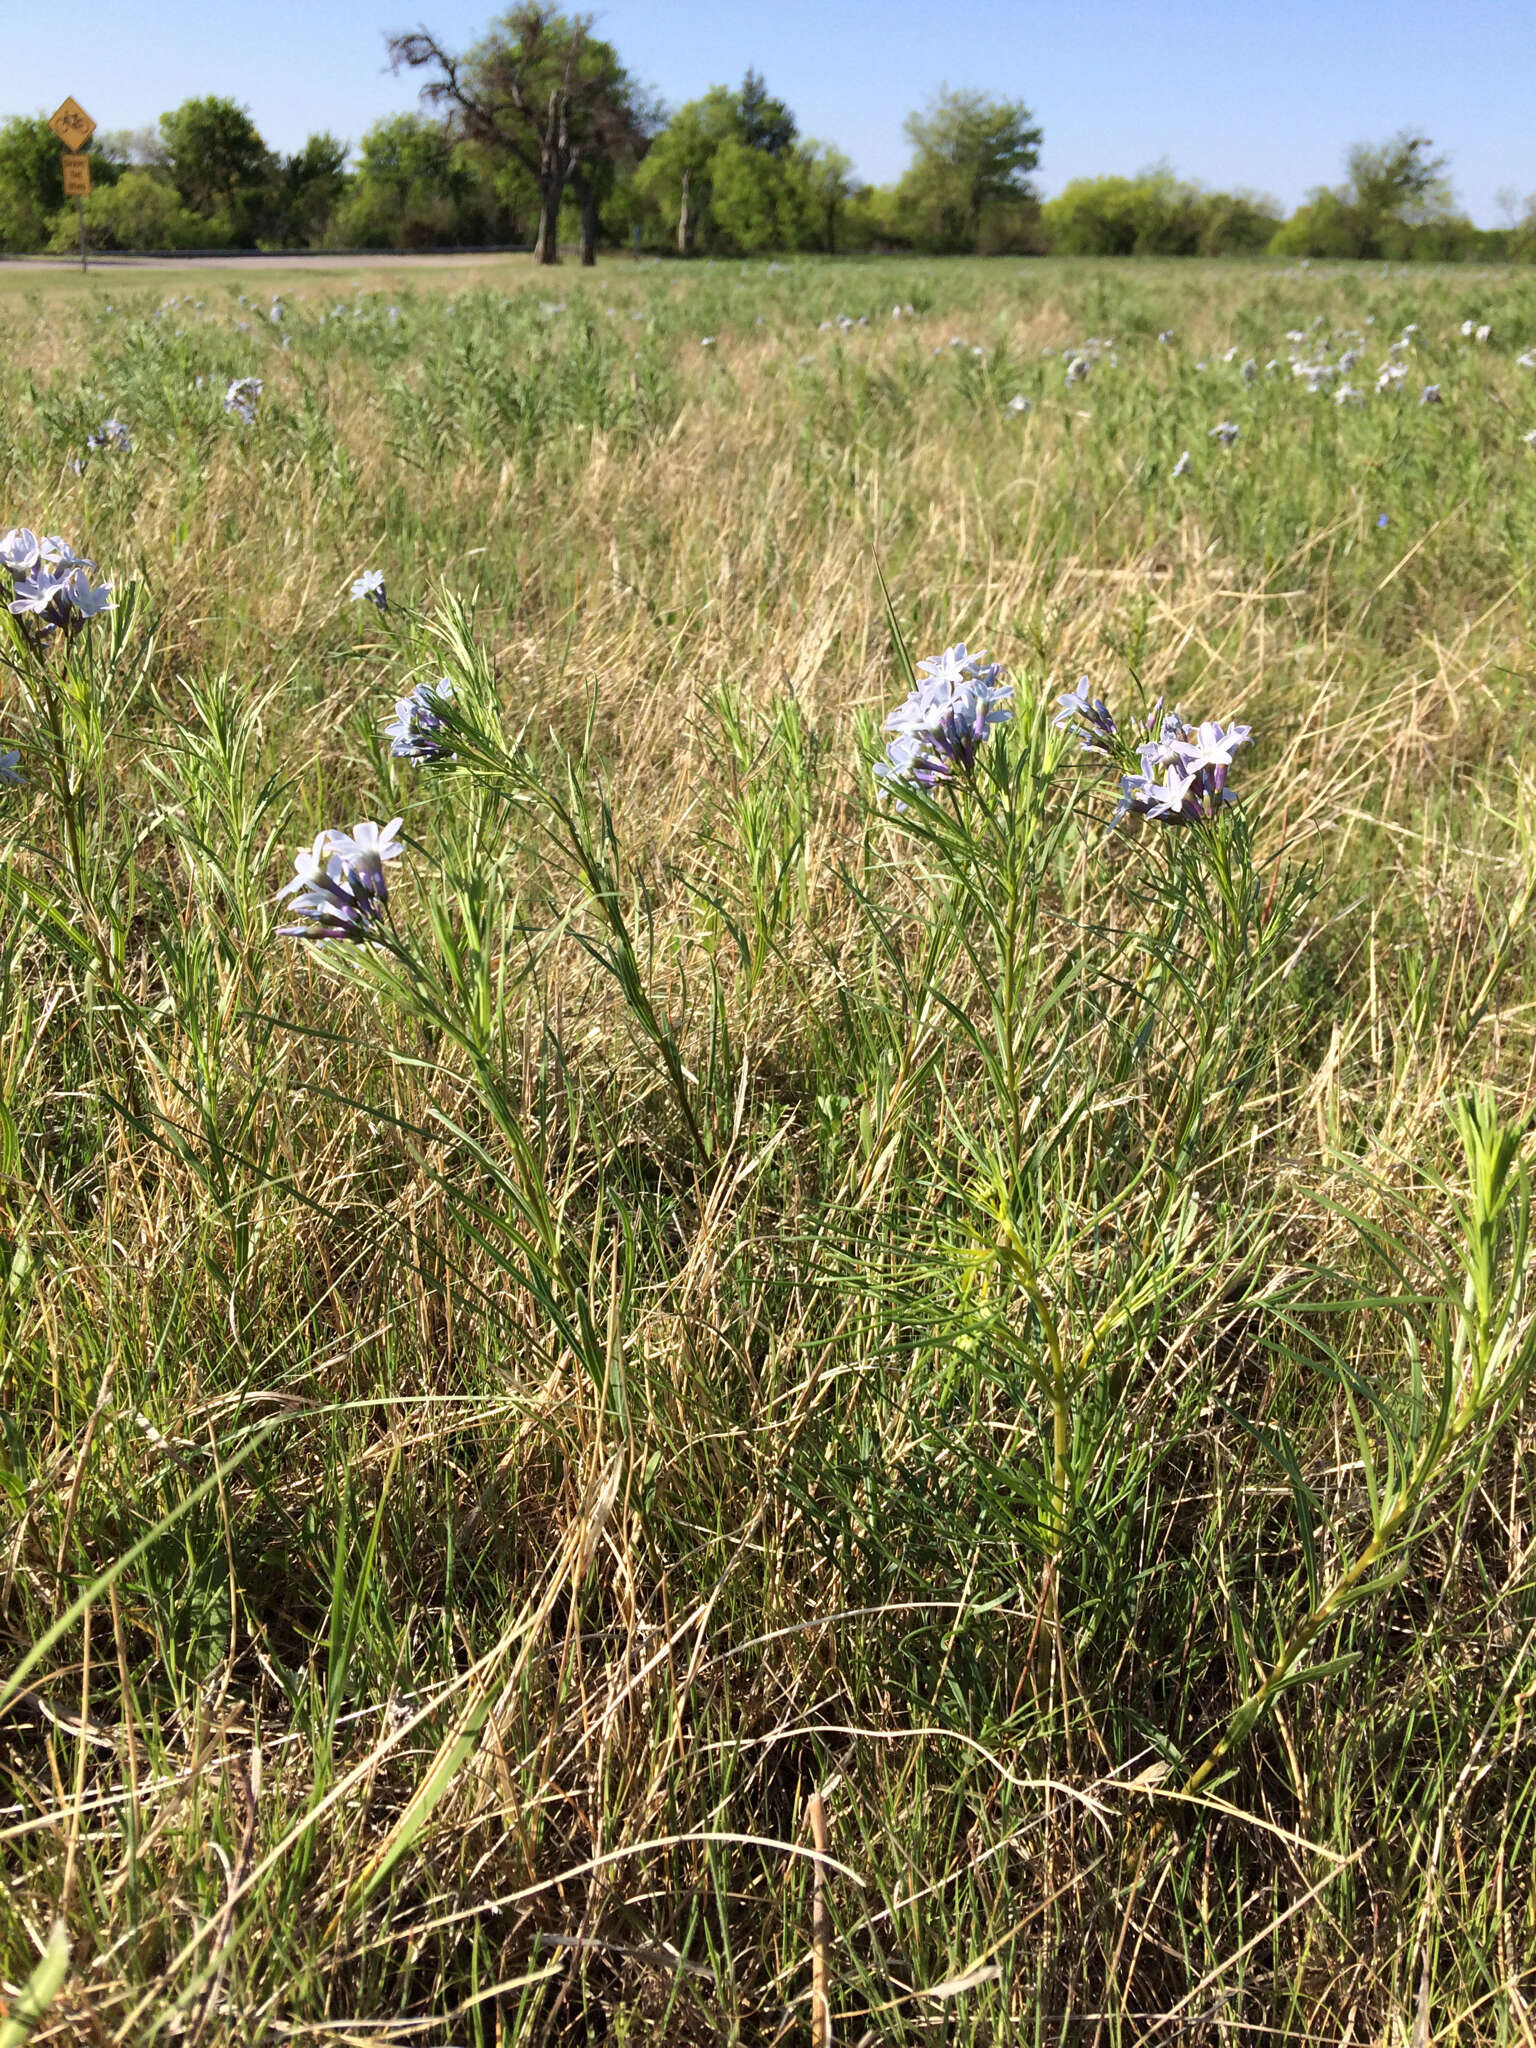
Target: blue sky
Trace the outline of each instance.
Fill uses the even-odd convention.
[[[779,0],[754,10],[723,0],[611,0],[592,9],[632,70],[674,105],[755,65],[796,112],[803,133],[840,143],[866,179],[887,181],[906,161],[901,119],[944,81],[1026,99],[1046,132],[1039,181],[1048,193],[1078,174],[1135,170],[1160,159],[1207,185],[1250,185],[1293,205],[1311,185],[1337,180],[1346,145],[1412,126],[1449,155],[1458,202],[1483,224],[1497,224],[1499,188],[1536,192],[1536,4],[1522,0],[1228,0],[1089,0]],[[70,92],[107,128],[137,128],[189,95],[220,92],[245,102],[274,147],[294,148],[311,129],[329,128],[354,142],[378,114],[416,105],[416,82],[387,74],[381,30],[427,22],[448,43],[473,40],[492,10],[457,0],[159,0],[73,0],[66,30],[8,37],[0,112],[49,111]]]

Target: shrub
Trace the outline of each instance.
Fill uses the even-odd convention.
[[[227,220],[202,218],[186,209],[170,184],[150,171],[130,168],[114,185],[95,188],[83,204],[87,246],[100,250],[176,250],[230,246],[231,236]],[[80,228],[75,205],[67,205],[52,218],[48,249],[64,253],[78,246]]]

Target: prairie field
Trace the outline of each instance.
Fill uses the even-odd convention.
[[[0,276],[0,599],[0,1150],[0,2044],[1004,2043],[1536,2043],[1536,1290],[1530,1277],[1536,977],[1529,927],[1536,839],[1536,277],[1463,268],[914,259],[530,267]],[[920,723],[951,682],[974,725]],[[910,697],[918,752],[881,725]]]

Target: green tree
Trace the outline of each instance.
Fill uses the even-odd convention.
[[[292,245],[318,246],[345,190],[348,145],[326,132],[309,135],[301,150],[284,158],[281,175],[281,211],[284,242]]]
[[[1383,145],[1356,144],[1347,154],[1347,181],[1340,188],[1315,187],[1302,207],[1277,231],[1270,245],[1275,254],[1367,258],[1412,256],[1418,246],[1438,245],[1437,238],[1424,235],[1429,228],[1443,229],[1449,218],[1450,192],[1445,176],[1447,160],[1431,155],[1431,141],[1404,130]]]
[[[1226,193],[1201,194],[1199,253],[1206,256],[1253,255],[1267,248],[1282,218],[1277,202],[1261,194],[1248,192]]]
[[[590,17],[566,15],[539,0],[531,0],[495,20],[483,41],[461,56],[453,54],[425,29],[387,39],[392,67],[435,71],[421,91],[425,103],[444,109],[457,134],[494,157],[514,160],[535,183],[539,198],[539,229],[534,254],[537,263],[558,262],[559,213],[569,185],[581,208],[583,264],[595,262],[596,228],[607,168],[643,155],[656,116],[647,98],[622,65],[612,45],[592,35]]]
[[[258,132],[247,109],[230,100],[213,96],[189,100],[159,118],[160,137],[171,182],[186,208],[207,218],[222,217],[236,242],[254,242],[267,226],[275,193],[277,167],[275,159]]]
[[[1167,224],[1158,217],[1166,213],[1169,196],[1151,177],[1108,176],[1074,179],[1042,208],[1042,220],[1053,252],[1068,255],[1124,256],[1146,251],[1149,244],[1167,246]],[[1196,235],[1191,227],[1189,246],[1193,248]]]
[[[1277,229],[1268,247],[1275,255],[1338,258],[1357,258],[1381,253],[1364,217],[1344,193],[1325,187],[1314,188],[1293,215]]]
[[[1518,201],[1510,205],[1510,213],[1514,217],[1509,231],[1508,254],[1513,261],[1536,262],[1536,192],[1526,197],[1521,207]]]
[[[654,141],[636,177],[637,190],[676,223],[675,241],[678,254],[687,254],[708,231],[712,193],[711,175],[716,153],[726,140],[742,137],[738,98],[726,87],[716,86],[700,99],[681,106]]]
[[[769,94],[761,76],[750,68],[738,90],[716,84],[702,97],[679,108],[652,143],[636,179],[638,193],[676,223],[675,242],[679,255],[719,240],[737,250],[797,245],[803,237],[806,212],[805,152],[796,148],[797,122],[784,102]]]
[[[931,239],[952,246],[979,246],[984,208],[997,203],[1033,205],[1035,196],[1026,174],[1037,165],[1042,134],[1024,103],[993,98],[980,92],[951,90],[945,87],[925,112],[908,115],[904,128],[915,154],[898,190],[905,206],[925,222]]]
[[[48,238],[50,217],[63,206],[62,145],[43,116],[14,115],[0,123],[0,249],[19,253],[43,248]],[[118,166],[102,152],[94,137],[89,147],[93,185],[109,186],[118,175]]]
[[[1404,130],[1383,145],[1355,144],[1347,155],[1348,197],[1377,232],[1389,224],[1420,226],[1449,211],[1450,191],[1445,175],[1449,159],[1431,155],[1432,141]]]
[[[779,159],[787,157],[799,134],[795,118],[784,102],[769,94],[763,79],[754,69],[748,68],[737,98],[737,111],[740,129],[739,139],[748,148]]]
[[[481,221],[476,205],[479,183],[475,170],[445,124],[417,114],[400,114],[377,121],[363,136],[355,179],[332,214],[325,238],[337,246],[423,248],[474,240]]]
[[[141,128],[106,131],[98,130],[93,138],[93,146],[99,146],[104,155],[120,168],[139,168],[166,171],[165,151],[158,126],[150,125]]]
[[[851,161],[834,145],[808,141],[799,154],[799,175],[806,211],[816,226],[817,238],[826,255],[837,254],[839,229],[854,191]]]
[[[1177,178],[1166,166],[1157,166],[1134,177],[1110,176],[1074,180],[1042,208],[1042,220],[1054,253],[1085,255],[1219,255],[1254,252],[1267,246],[1280,221],[1275,204],[1248,194],[1210,193]]]
[[[809,240],[812,226],[798,159],[782,159],[739,138],[729,136],[716,151],[712,167],[713,210],[717,228],[737,253],[748,254],[797,247]]]

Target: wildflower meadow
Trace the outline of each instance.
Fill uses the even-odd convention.
[[[517,2043],[1511,2043],[1536,2040],[1536,1300],[1534,1296],[1536,279],[1464,267],[804,258],[764,264],[609,262],[579,276],[505,264],[417,271],[0,278],[0,2043]]]

